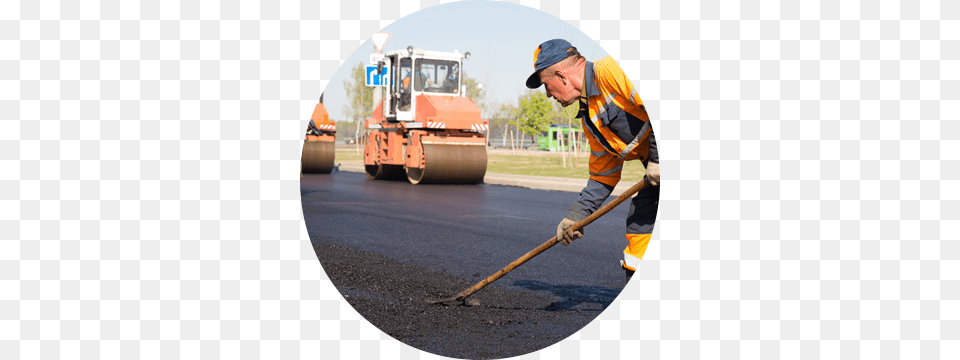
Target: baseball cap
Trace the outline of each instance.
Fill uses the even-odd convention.
[[[531,89],[539,88],[542,84],[539,77],[538,72],[555,64],[563,60],[572,55],[580,54],[575,49],[569,52],[567,50],[573,46],[567,40],[561,39],[553,39],[540,44],[534,53],[534,58],[535,72],[526,80],[526,86]]]

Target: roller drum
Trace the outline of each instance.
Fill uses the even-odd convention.
[[[486,147],[482,145],[427,144],[423,144],[424,158],[424,168],[406,168],[407,177],[411,183],[476,184],[482,182],[486,171],[487,163]]]
[[[404,175],[403,166],[399,165],[390,165],[379,164],[375,165],[365,165],[365,170],[369,179],[374,180],[402,180]]]
[[[334,166],[335,156],[334,142],[330,141],[305,141],[302,152],[301,167],[303,173],[317,173],[328,174],[332,172]]]

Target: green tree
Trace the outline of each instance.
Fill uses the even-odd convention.
[[[465,96],[473,100],[480,109],[483,114],[485,110],[485,104],[486,90],[482,88],[480,80],[469,77],[464,69],[461,75],[461,85],[466,85],[466,91]]]
[[[563,167],[567,167],[567,152],[572,150],[574,151],[573,166],[577,166],[576,152],[580,149],[577,148],[577,135],[576,131],[579,130],[580,123],[576,118],[579,108],[579,104],[572,104],[566,107],[562,107],[559,103],[553,103],[554,115],[553,123],[558,124],[566,124],[569,132],[564,136],[559,137],[559,146],[562,152],[562,163]]]
[[[343,83],[345,92],[347,96],[347,100],[343,107],[345,115],[350,119],[355,121],[359,120],[363,120],[370,117],[372,113],[373,87],[366,87],[365,68],[362,62],[358,62],[357,65],[350,70],[350,76]]]
[[[345,137],[350,135],[348,135],[355,131],[355,127],[354,123],[350,122],[337,120],[336,123],[336,130],[339,136]]]
[[[553,105],[554,105],[555,117],[554,122],[558,124],[568,123],[576,128],[580,128],[580,121],[576,117],[579,110],[579,105],[576,103],[570,105],[566,107],[562,107],[559,103],[554,102]]]
[[[506,144],[509,128],[516,117],[517,110],[516,106],[509,104],[501,104],[498,106],[494,106],[495,110],[489,115],[490,129],[502,129],[502,133],[501,146],[506,147]]]
[[[520,97],[519,101],[517,114],[518,128],[522,134],[521,139],[521,145],[525,139],[525,135],[530,135],[533,137],[543,132],[545,132],[555,117],[555,113],[551,101],[543,92],[537,91],[529,91]]]
[[[350,70],[350,76],[344,80],[343,84],[347,99],[343,107],[343,112],[346,117],[354,123],[354,137],[358,139],[365,128],[364,120],[371,117],[372,113],[373,91],[373,87],[366,87],[365,67],[362,62],[358,62],[357,65]],[[358,152],[360,142],[358,140]]]

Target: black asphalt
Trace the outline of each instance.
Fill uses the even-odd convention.
[[[341,245],[364,249],[404,262],[410,262],[470,279],[478,272],[485,278],[555,235],[556,224],[562,219],[569,207],[579,196],[575,193],[537,190],[495,185],[416,185],[394,181],[369,181],[364,174],[338,172],[332,175],[304,176],[301,187],[305,223],[311,236],[323,236]],[[517,281],[537,281],[547,284],[589,286],[621,289],[624,285],[624,274],[618,263],[626,244],[624,227],[629,201],[586,228],[586,236],[569,246],[557,245],[502,278],[495,285],[511,285]]]
[[[471,358],[485,358],[518,355],[547,346],[568,336],[592,320],[615,299],[624,285],[624,274],[618,263],[626,243],[624,226],[628,202],[587,227],[585,237],[568,246],[556,245],[473,296],[482,301],[481,307],[454,309],[457,315],[447,320],[412,320],[410,314],[438,317],[452,312],[437,312],[438,305],[424,305],[421,288],[429,288],[430,296],[451,296],[490,275],[552,237],[556,226],[578,194],[567,192],[538,190],[496,185],[413,185],[406,182],[368,180],[364,174],[334,171],[331,175],[305,175],[301,182],[301,194],[306,225],[316,251],[338,254],[336,258],[318,256],[335,285],[359,312],[386,333],[418,348],[442,355]],[[464,327],[463,320],[476,322],[469,330],[474,335],[450,345],[442,343],[458,334],[427,327]],[[426,339],[417,334],[437,333],[436,338]],[[505,339],[516,339],[516,345],[505,346]],[[385,309],[403,301],[401,309]],[[391,274],[391,269],[397,269],[403,274]],[[410,322],[419,324],[411,330]],[[497,349],[482,346],[489,343]]]

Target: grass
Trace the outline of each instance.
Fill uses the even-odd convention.
[[[363,162],[363,150],[361,147],[359,154],[351,145],[350,149],[336,149],[335,160],[336,162],[340,162],[344,161],[351,162]]]
[[[515,155],[507,153],[498,153],[488,152],[488,163],[487,172],[496,173],[522,175],[545,176],[584,179],[589,178],[588,167],[588,155],[582,154],[577,160],[577,167],[573,166],[572,156],[567,156],[567,167],[563,167],[563,162],[561,154],[535,151],[531,151],[526,154],[519,152]],[[624,164],[622,175],[622,181],[637,182],[642,178],[645,171],[640,161],[629,161]],[[338,149],[336,155],[336,162],[349,161],[362,162],[362,154],[358,155],[355,149]]]
[[[496,153],[488,153],[488,172],[495,173],[542,176],[584,179],[589,178],[588,155],[581,155],[577,160],[577,167],[573,166],[572,156],[567,156],[566,167],[563,167],[563,160],[560,154],[552,153],[530,155],[519,153],[517,155]],[[643,177],[644,169],[640,161],[625,162],[621,181],[637,182]]]

